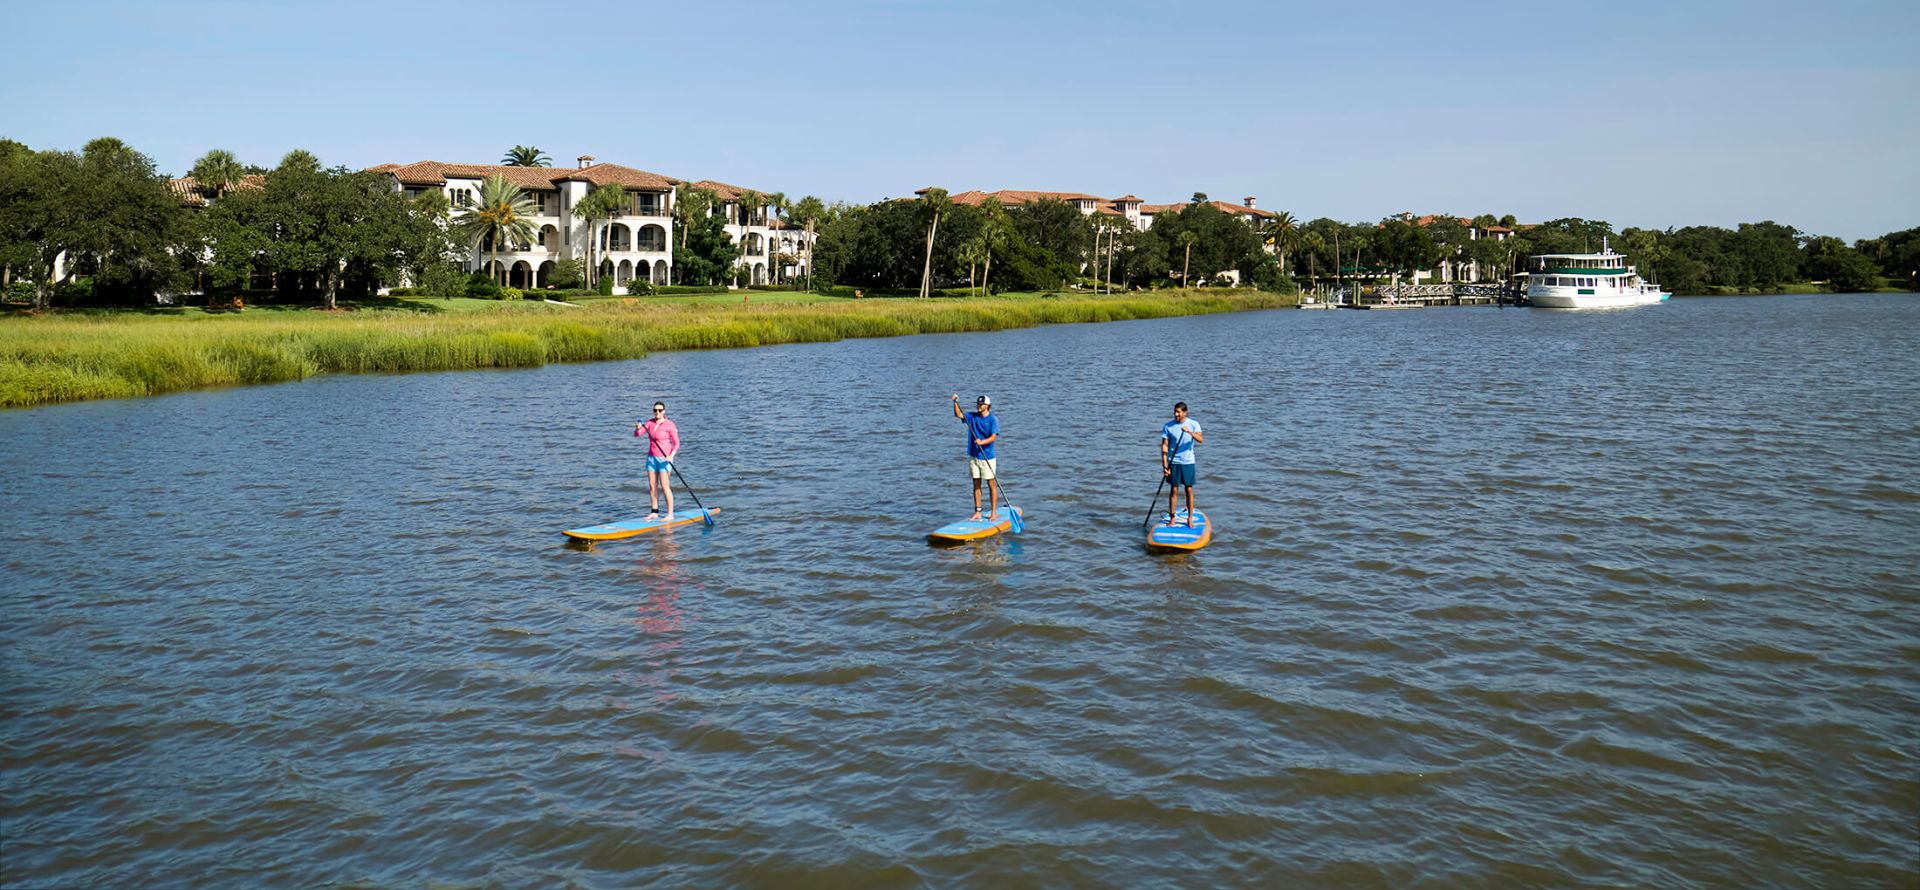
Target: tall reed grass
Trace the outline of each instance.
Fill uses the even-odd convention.
[[[915,334],[999,330],[1046,324],[1116,321],[1273,308],[1294,304],[1292,297],[1243,291],[1224,293],[1172,291],[1109,297],[1047,297],[920,300],[873,300],[753,306],[682,306],[647,303],[566,307],[538,306],[446,315],[388,311],[344,313],[264,312],[212,317],[159,317],[140,315],[16,317],[0,320],[0,407],[22,407],[69,401],[151,395],[205,387],[291,381],[324,374],[530,367],[549,363],[638,358],[652,351],[741,347]]]

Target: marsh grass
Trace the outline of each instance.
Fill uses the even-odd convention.
[[[327,374],[531,367],[545,364],[638,358],[652,351],[725,348],[917,334],[1000,330],[1046,324],[1117,321],[1291,306],[1294,298],[1248,291],[1220,292],[1170,291],[1109,297],[1037,296],[927,300],[838,300],[822,302],[768,302],[757,305],[679,304],[650,300],[565,307],[502,304],[502,311],[445,313],[376,310],[349,313],[271,312],[208,316],[103,315],[0,318],[0,407],[22,407],[59,402],[150,395],[207,387],[289,381]]]

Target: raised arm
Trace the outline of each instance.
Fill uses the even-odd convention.
[[[956,393],[951,396],[953,414],[955,418],[964,420],[964,416],[959,403],[959,398]]]

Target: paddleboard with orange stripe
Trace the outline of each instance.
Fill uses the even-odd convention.
[[[719,507],[702,510],[681,510],[659,519],[628,519],[591,526],[564,530],[563,534],[575,540],[598,541],[622,539],[677,526],[703,522],[708,515],[720,513]]]
[[[1024,520],[1024,513],[1018,507],[1000,506],[989,519],[976,520],[963,520],[943,526],[929,533],[928,538],[930,543],[955,543],[991,537],[1011,528],[1012,518],[1018,512]]]
[[[1187,526],[1188,510],[1183,509],[1176,513],[1174,524],[1165,524],[1164,520],[1150,527],[1145,538],[1148,551],[1169,553],[1197,551],[1211,542],[1212,525],[1203,511],[1192,512],[1193,526]]]

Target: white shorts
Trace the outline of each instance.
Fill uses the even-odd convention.
[[[997,459],[982,459],[968,458],[970,478],[977,479],[991,480],[996,479]]]

